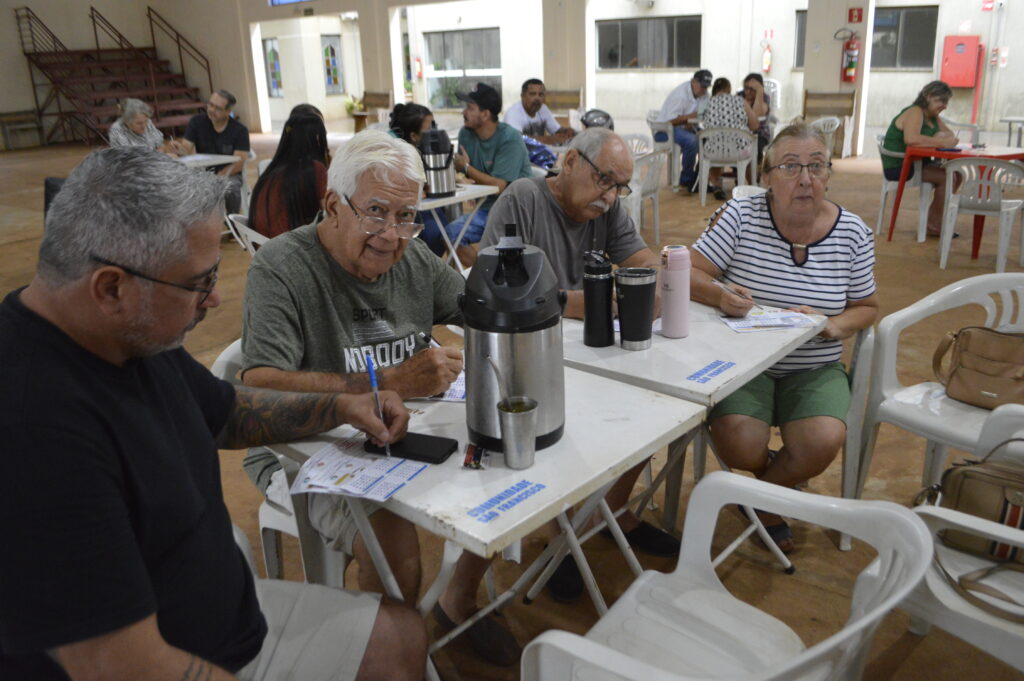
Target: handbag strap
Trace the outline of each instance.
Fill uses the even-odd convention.
[[[1017,563],[1000,563],[983,568],[961,575],[958,579],[949,573],[942,564],[937,550],[934,554],[934,561],[940,572],[950,586],[962,597],[967,601],[985,612],[999,618],[1024,624],[1024,615],[1009,611],[975,595],[972,591],[985,594],[1024,608],[1024,603],[1020,603],[994,587],[979,583],[983,579],[1004,570],[1019,572],[1024,572],[1024,565]]]
[[[953,332],[948,332],[940,341],[933,356],[932,366],[934,375],[937,381],[943,385],[947,385],[950,372],[943,372],[941,366],[943,358],[956,339],[958,334]]]
[[[1024,438],[1018,437],[1013,437],[1005,440],[999,443],[992,448],[978,463],[983,463],[987,461],[989,457],[993,455],[996,451],[1005,446],[1011,443],[1016,442],[1024,442]]]

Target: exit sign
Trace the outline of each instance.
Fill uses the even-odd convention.
[[[848,8],[848,23],[863,23],[863,8],[856,7],[858,8]]]

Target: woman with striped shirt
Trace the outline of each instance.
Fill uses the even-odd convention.
[[[873,234],[861,219],[825,198],[831,166],[825,141],[819,132],[797,123],[782,130],[766,150],[761,173],[767,194],[729,201],[714,216],[693,249],[692,298],[717,307],[730,316],[745,316],[754,303],[828,316],[825,330],[714,407],[709,418],[716,451],[730,467],[750,471],[762,480],[792,487],[822,473],[836,456],[846,436],[845,418],[850,400],[849,382],[840,360],[843,339],[874,323],[878,311],[873,274]],[[794,549],[790,528],[780,516],[758,513],[772,537],[785,553]],[[780,426],[784,447],[776,453],[768,450],[770,427]],[[735,294],[713,284],[716,279],[728,284]]]

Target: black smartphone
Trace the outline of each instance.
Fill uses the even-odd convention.
[[[443,463],[458,447],[457,440],[450,438],[409,432],[403,439],[390,445],[392,456],[433,464]],[[376,446],[368,440],[364,443],[365,451],[375,454],[385,454],[385,448]]]

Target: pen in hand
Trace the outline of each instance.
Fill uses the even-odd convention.
[[[424,332],[419,332],[419,336],[423,342],[427,344],[430,348],[438,347],[442,347],[432,336]]]
[[[375,373],[372,355],[366,353],[365,357],[370,383],[377,409],[378,415],[384,423],[383,413],[379,395],[379,390],[377,378]],[[389,443],[385,443],[384,448],[386,456],[391,457],[391,452]]]
[[[726,291],[746,300],[750,300],[755,308],[763,311],[764,308],[753,300],[751,296],[742,294],[727,284],[717,279],[712,279],[711,283]]]

